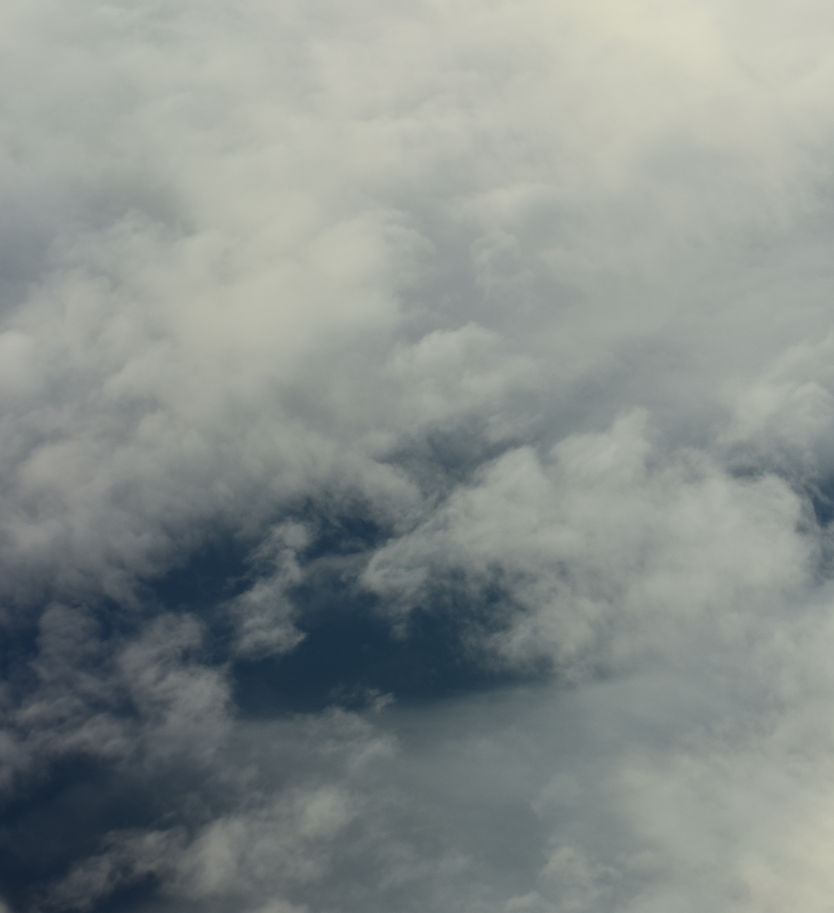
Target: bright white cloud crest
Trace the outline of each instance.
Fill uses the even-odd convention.
[[[834,11],[823,3],[647,2],[260,3],[43,3],[9,3],[0,15],[5,94],[0,106],[0,401],[2,604],[10,642],[29,642],[3,686],[2,782],[13,802],[63,759],[82,755],[159,798],[159,814],[126,826],[102,815],[101,833],[32,895],[31,910],[94,910],[111,894],[129,909],[317,913],[402,910],[480,913],[754,913],[823,913],[831,908],[832,706],[831,478],[834,471],[830,166],[834,134]],[[523,687],[406,707],[374,694],[368,708],[251,719],[235,709],[234,663],[291,657],[307,633],[299,592],[312,592],[328,576],[408,639],[421,612],[451,618],[472,668],[540,676]],[[220,535],[246,546],[246,581],[184,612],[151,589]],[[329,556],[315,551],[331,518],[373,525],[378,538]],[[129,893],[154,878],[154,897]],[[232,646],[219,661],[218,629]]]

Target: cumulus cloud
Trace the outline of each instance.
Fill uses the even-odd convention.
[[[38,0],[0,11],[4,96],[0,104],[0,618],[2,622],[0,887],[11,911],[186,910],[310,913],[321,911],[783,911],[828,909],[831,601],[832,425],[830,216],[834,59],[827,39],[834,15],[824,3],[612,2],[304,3],[60,3]]]

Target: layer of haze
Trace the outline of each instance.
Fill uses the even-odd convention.
[[[834,893],[834,594],[830,525],[834,500],[834,8],[817,0],[454,0],[450,2],[143,0],[8,0],[0,12],[0,454],[0,617],[2,621],[0,889],[12,913],[826,913]]]

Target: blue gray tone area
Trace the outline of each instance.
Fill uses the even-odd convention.
[[[834,581],[834,154],[834,9],[816,0],[763,4],[745,0],[525,0],[229,2],[7,0],[0,12],[0,747],[0,913],[830,913],[834,887]]]

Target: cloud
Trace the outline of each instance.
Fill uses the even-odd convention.
[[[0,11],[5,95],[0,105],[0,586],[3,827],[0,831],[0,884],[11,910],[187,910],[307,913],[320,910],[577,911],[826,910],[827,852],[832,440],[831,281],[832,11],[814,0],[794,4],[594,2],[329,3],[78,3],[39,0]]]
[[[759,625],[780,599],[802,591],[818,550],[814,538],[798,532],[803,505],[789,486],[774,476],[736,480],[699,454],[686,450],[664,455],[654,452],[646,434],[644,413],[632,413],[619,419],[606,434],[575,434],[562,439],[542,461],[531,447],[511,450],[485,468],[475,484],[459,488],[425,524],[376,552],[365,573],[365,584],[388,600],[395,614],[434,604],[446,592],[460,590],[462,604],[493,605],[497,620],[480,608],[480,618],[495,650],[518,661],[545,654],[569,677],[612,660],[629,662],[635,650],[672,650],[677,638],[693,636],[692,625],[724,623],[721,637],[734,640],[740,630]]]
[[[302,573],[297,560],[297,552],[310,543],[310,532],[299,523],[286,523],[274,528],[259,546],[254,556],[257,561],[273,566],[272,573],[262,573],[253,585],[235,598],[229,608],[238,628],[237,653],[245,655],[279,654],[293,649],[304,636],[293,626],[291,617],[294,610],[285,591],[302,580]]]

